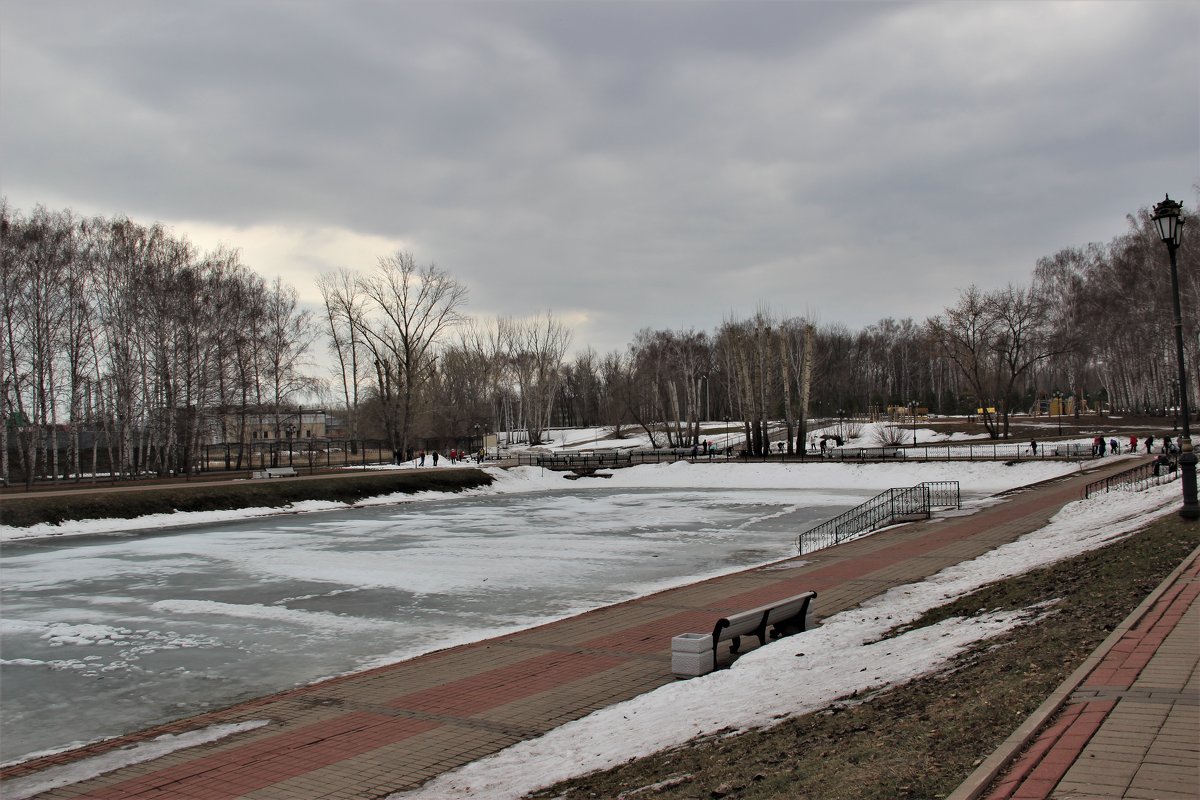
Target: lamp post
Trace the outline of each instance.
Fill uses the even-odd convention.
[[[1183,519],[1194,520],[1200,518],[1200,505],[1197,500],[1196,466],[1197,460],[1190,437],[1190,413],[1188,403],[1188,387],[1185,366],[1180,298],[1176,257],[1176,251],[1180,245],[1184,220],[1181,213],[1183,204],[1166,198],[1155,206],[1152,218],[1158,227],[1159,234],[1169,251],[1176,350],[1178,369],[1180,415],[1182,420],[1182,431],[1180,437],[1180,454],[1178,462],[1180,466],[1183,501],[1179,514]]]
[[[729,416],[724,416],[725,448],[724,446],[726,458],[729,454]]]
[[[1173,427],[1173,431],[1178,430],[1179,420],[1179,408],[1178,404],[1179,392],[1179,382],[1177,378],[1172,380],[1172,391],[1171,398]]]
[[[293,436],[296,430],[296,426],[290,422],[286,427],[286,431],[288,435],[289,457],[289,466],[292,466],[293,452],[293,443],[292,445]]]
[[[1061,422],[1062,408],[1062,399],[1063,395],[1060,391],[1056,391],[1053,395],[1055,402],[1055,410],[1057,421],[1057,434],[1060,438],[1062,434]]]
[[[917,400],[910,400],[910,406],[912,415],[913,437],[913,443],[914,447],[918,444],[917,437]]]

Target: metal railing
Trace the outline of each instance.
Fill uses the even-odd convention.
[[[929,481],[918,484],[929,489],[929,504],[931,509],[938,508],[961,508],[961,496],[960,485],[958,481]]]
[[[1079,459],[1090,459],[1095,457],[1090,445],[1073,442],[1040,441],[1035,452],[1030,443],[955,443],[940,445],[907,445],[900,447],[844,447],[826,451],[823,458],[839,461],[881,460],[896,459],[931,461],[1013,461]]]
[[[601,453],[518,453],[515,457],[516,463],[521,466],[536,466],[556,470],[590,469],[630,466],[640,464],[670,463],[691,457],[691,448],[675,448],[677,449],[617,451]]]
[[[693,454],[692,448],[688,447],[602,452],[563,453],[529,452],[517,453],[513,457],[518,465],[540,466],[552,469],[594,468],[670,462],[687,459],[698,463],[711,462],[743,462],[768,463],[918,461],[1004,461],[1008,462],[1070,460],[1087,460],[1098,458],[1087,444],[1049,441],[1039,444],[1036,453],[1028,443],[948,444],[944,445],[849,447],[830,449],[823,453],[813,450],[803,453],[783,453],[775,452],[753,455],[739,449],[731,452],[703,453]]]
[[[924,482],[913,487],[888,489],[862,504],[827,521],[801,534],[797,540],[797,551],[802,554],[838,544],[849,539],[891,524],[897,520],[919,516],[928,518],[934,508],[961,507],[960,487],[957,481]]]
[[[1105,493],[1112,491],[1140,491],[1172,480],[1179,474],[1174,458],[1163,461],[1147,462],[1099,480],[1091,482],[1084,487],[1083,496],[1085,500],[1094,494]]]

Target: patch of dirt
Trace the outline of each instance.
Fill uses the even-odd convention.
[[[533,798],[607,798],[693,800],[700,798],[788,798],[792,800],[882,800],[945,797],[988,757],[1163,579],[1200,543],[1200,526],[1172,516],[1105,548],[987,587],[927,613],[910,627],[933,624],[942,619],[1053,603],[1054,613],[972,648],[943,671],[869,697],[847,698],[822,711],[788,720],[770,729],[714,736],[534,793]]]

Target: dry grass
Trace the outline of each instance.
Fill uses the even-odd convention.
[[[870,697],[847,699],[817,713],[793,719],[767,730],[713,737],[535,793],[536,798],[647,798],[680,800],[698,798],[792,798],[876,800],[944,797],[957,787],[1107,636],[1200,542],[1200,527],[1171,516],[1116,544],[1031,573],[992,585],[928,613],[911,628],[954,616],[970,616],[998,608],[1020,608],[1056,599],[1059,612],[970,650],[944,671]]]

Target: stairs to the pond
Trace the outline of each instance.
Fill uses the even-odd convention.
[[[798,552],[802,554],[838,544],[847,540],[896,523],[930,518],[934,508],[961,508],[960,486],[958,481],[931,481],[908,487],[888,489],[864,503],[801,534],[797,541]]]

